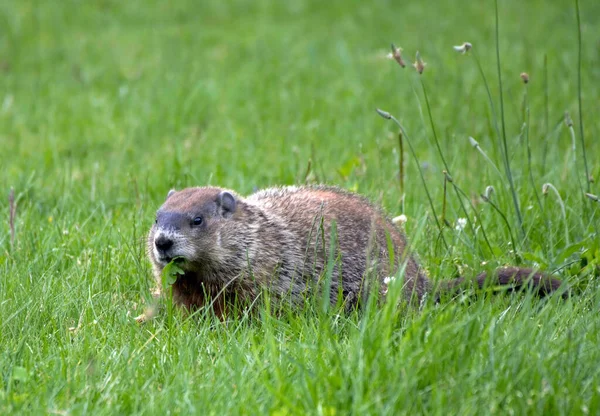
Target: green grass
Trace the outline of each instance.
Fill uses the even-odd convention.
[[[600,26],[600,2],[581,0],[581,97],[578,93],[578,29],[574,1],[499,1],[500,47],[507,154],[523,223],[522,235],[504,166],[496,59],[494,2],[447,1],[434,7],[423,3],[317,1],[146,2],[13,0],[0,4],[0,413],[117,414],[365,414],[598,414],[600,410],[600,225],[598,204],[582,195],[587,186],[580,134],[584,132],[589,175],[599,180]],[[383,204],[390,215],[407,214],[407,234],[432,278],[441,279],[519,261],[557,273],[574,288],[573,298],[540,300],[524,294],[450,300],[417,308],[370,307],[360,316],[305,310],[274,316],[262,306],[254,317],[223,323],[210,319],[159,318],[140,327],[132,319],[143,311],[152,282],[143,240],[155,212],[171,187],[214,184],[249,193],[256,187],[303,182],[311,159],[310,181],[334,184],[362,193]],[[391,112],[404,125],[419,162],[418,166],[405,147],[405,200],[399,193],[397,127],[376,115],[375,107]],[[444,247],[417,169],[421,168],[438,217],[442,212],[444,167],[431,127],[455,182],[448,184]],[[417,72],[384,58],[392,41],[403,48],[408,62],[418,49],[427,65],[423,76],[428,104]],[[12,186],[17,200],[14,246],[10,238],[8,194]],[[563,121],[566,110],[574,121],[576,155],[571,152],[571,133]],[[470,41],[476,54],[461,56],[451,47]],[[555,193],[541,194],[544,183],[553,184],[565,206],[565,219]],[[496,210],[478,196],[491,184]],[[495,166],[470,145],[468,136],[474,136]],[[459,233],[453,225],[464,216],[472,223]],[[530,73],[527,95],[519,73]],[[590,193],[600,194],[597,183],[591,183]],[[580,98],[584,128],[579,125]]]

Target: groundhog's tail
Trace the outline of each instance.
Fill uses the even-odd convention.
[[[528,268],[510,267],[497,269],[490,277],[487,272],[480,273],[473,281],[472,284],[479,288],[499,286],[505,287],[508,291],[525,290],[529,289],[541,297],[548,295],[558,290],[562,286],[562,281],[551,276]],[[442,281],[438,287],[437,299],[442,295],[447,294],[451,295],[456,294],[467,287],[470,282],[464,278],[457,278],[446,281]],[[565,290],[562,295],[563,299],[568,297],[568,292]]]

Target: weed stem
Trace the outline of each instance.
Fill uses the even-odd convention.
[[[498,0],[495,0],[495,18],[496,46],[497,66],[500,100],[500,112],[502,127],[502,137],[504,162],[506,174],[508,180],[520,230],[522,235],[524,241],[526,237],[521,214],[518,200],[510,166],[507,141],[506,136],[506,131],[504,109],[503,88],[501,70],[499,39],[499,23]]]
[[[8,199],[9,199],[9,217],[10,235],[10,239],[11,247],[15,246],[14,245],[15,237],[15,224],[16,208],[14,188],[11,188]]]
[[[542,188],[542,192],[545,196],[548,194],[548,189],[552,189],[555,195],[562,212],[563,220],[565,224],[565,236],[566,244],[569,245],[569,238],[568,225],[566,216],[566,212],[564,203],[557,189],[550,183],[545,183]]]
[[[447,175],[451,176],[451,173],[440,146],[433,118],[426,88],[422,77],[419,77],[421,83],[422,89],[424,96],[429,119],[435,144],[445,169]],[[454,188],[461,208],[464,213],[467,220],[472,233],[475,238],[475,228],[468,214],[465,206],[455,187]],[[479,247],[481,255],[484,255],[481,252],[481,248]],[[444,201],[444,209],[445,207],[445,199]],[[445,211],[444,216],[445,218]]]
[[[519,257],[516,251],[514,236],[513,237],[512,229],[508,220],[504,213],[494,204],[488,196],[481,194],[481,198],[486,202],[500,215],[504,222],[508,230],[512,245],[516,264],[520,263]],[[488,193],[487,190],[488,190],[486,187],[486,193]]]
[[[427,187],[425,179],[422,171],[420,165],[418,158],[410,140],[402,124],[392,115],[388,112],[376,108],[377,113],[382,117],[386,119],[391,120],[399,127],[402,134],[409,146],[409,148],[417,166],[431,209],[442,240],[447,251],[449,247],[443,234],[443,230],[438,217],[436,213],[432,198]]]
[[[501,180],[504,181],[504,178],[502,174],[496,165],[487,154],[481,147],[477,141],[472,137],[469,137],[469,141],[471,145],[475,148],[494,169],[498,174]]]
[[[524,97],[525,109],[525,124],[526,128],[525,133],[527,152],[528,169],[529,173],[529,177],[534,194],[539,207],[541,212],[543,210],[541,200],[539,196],[533,175],[532,169],[531,160],[530,131],[530,110],[528,94],[528,85],[529,84],[525,83],[525,93]]]
[[[581,94],[582,86],[581,76],[582,56],[582,47],[581,24],[580,17],[579,0],[575,0],[578,35],[578,68],[577,72],[578,86],[578,107],[580,130],[580,138],[585,169],[587,188],[587,192],[590,193],[590,177],[587,162],[584,137],[583,115],[582,102],[582,92]]]

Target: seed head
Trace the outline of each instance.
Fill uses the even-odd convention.
[[[392,117],[390,113],[380,109],[376,109],[376,111],[379,115],[385,119],[391,119]]]
[[[523,71],[520,75],[521,80],[522,78],[523,83],[528,84],[529,82],[529,77],[528,73],[524,72]]]
[[[453,46],[454,50],[462,54],[466,54],[471,48],[472,50],[472,44],[468,42],[466,42],[459,46]]]
[[[391,47],[392,53],[388,54],[388,58],[396,60],[397,64],[398,63],[403,69],[406,65],[402,57],[402,48],[396,47],[392,42]]]
[[[566,111],[564,115],[565,124],[569,127],[569,128],[573,126],[573,122],[570,116],[569,112]]]
[[[449,174],[446,170],[443,170],[443,174],[445,178],[446,181],[452,183],[453,181],[452,177]]]
[[[543,195],[547,195],[548,193],[550,184],[548,183],[544,183],[542,187],[542,191]]]
[[[425,68],[426,64],[422,59],[418,50],[416,53],[416,59],[413,65],[419,74],[422,74]]]
[[[585,193],[586,197],[587,197],[592,200],[598,202],[600,202],[600,197],[596,195],[589,193]]]

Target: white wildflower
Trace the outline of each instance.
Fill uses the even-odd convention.
[[[403,225],[407,222],[407,218],[405,214],[400,214],[402,215],[397,216],[392,219],[392,222],[397,225]]]
[[[465,227],[467,223],[467,219],[465,218],[458,218],[456,222],[455,229],[458,231],[462,231]]]

